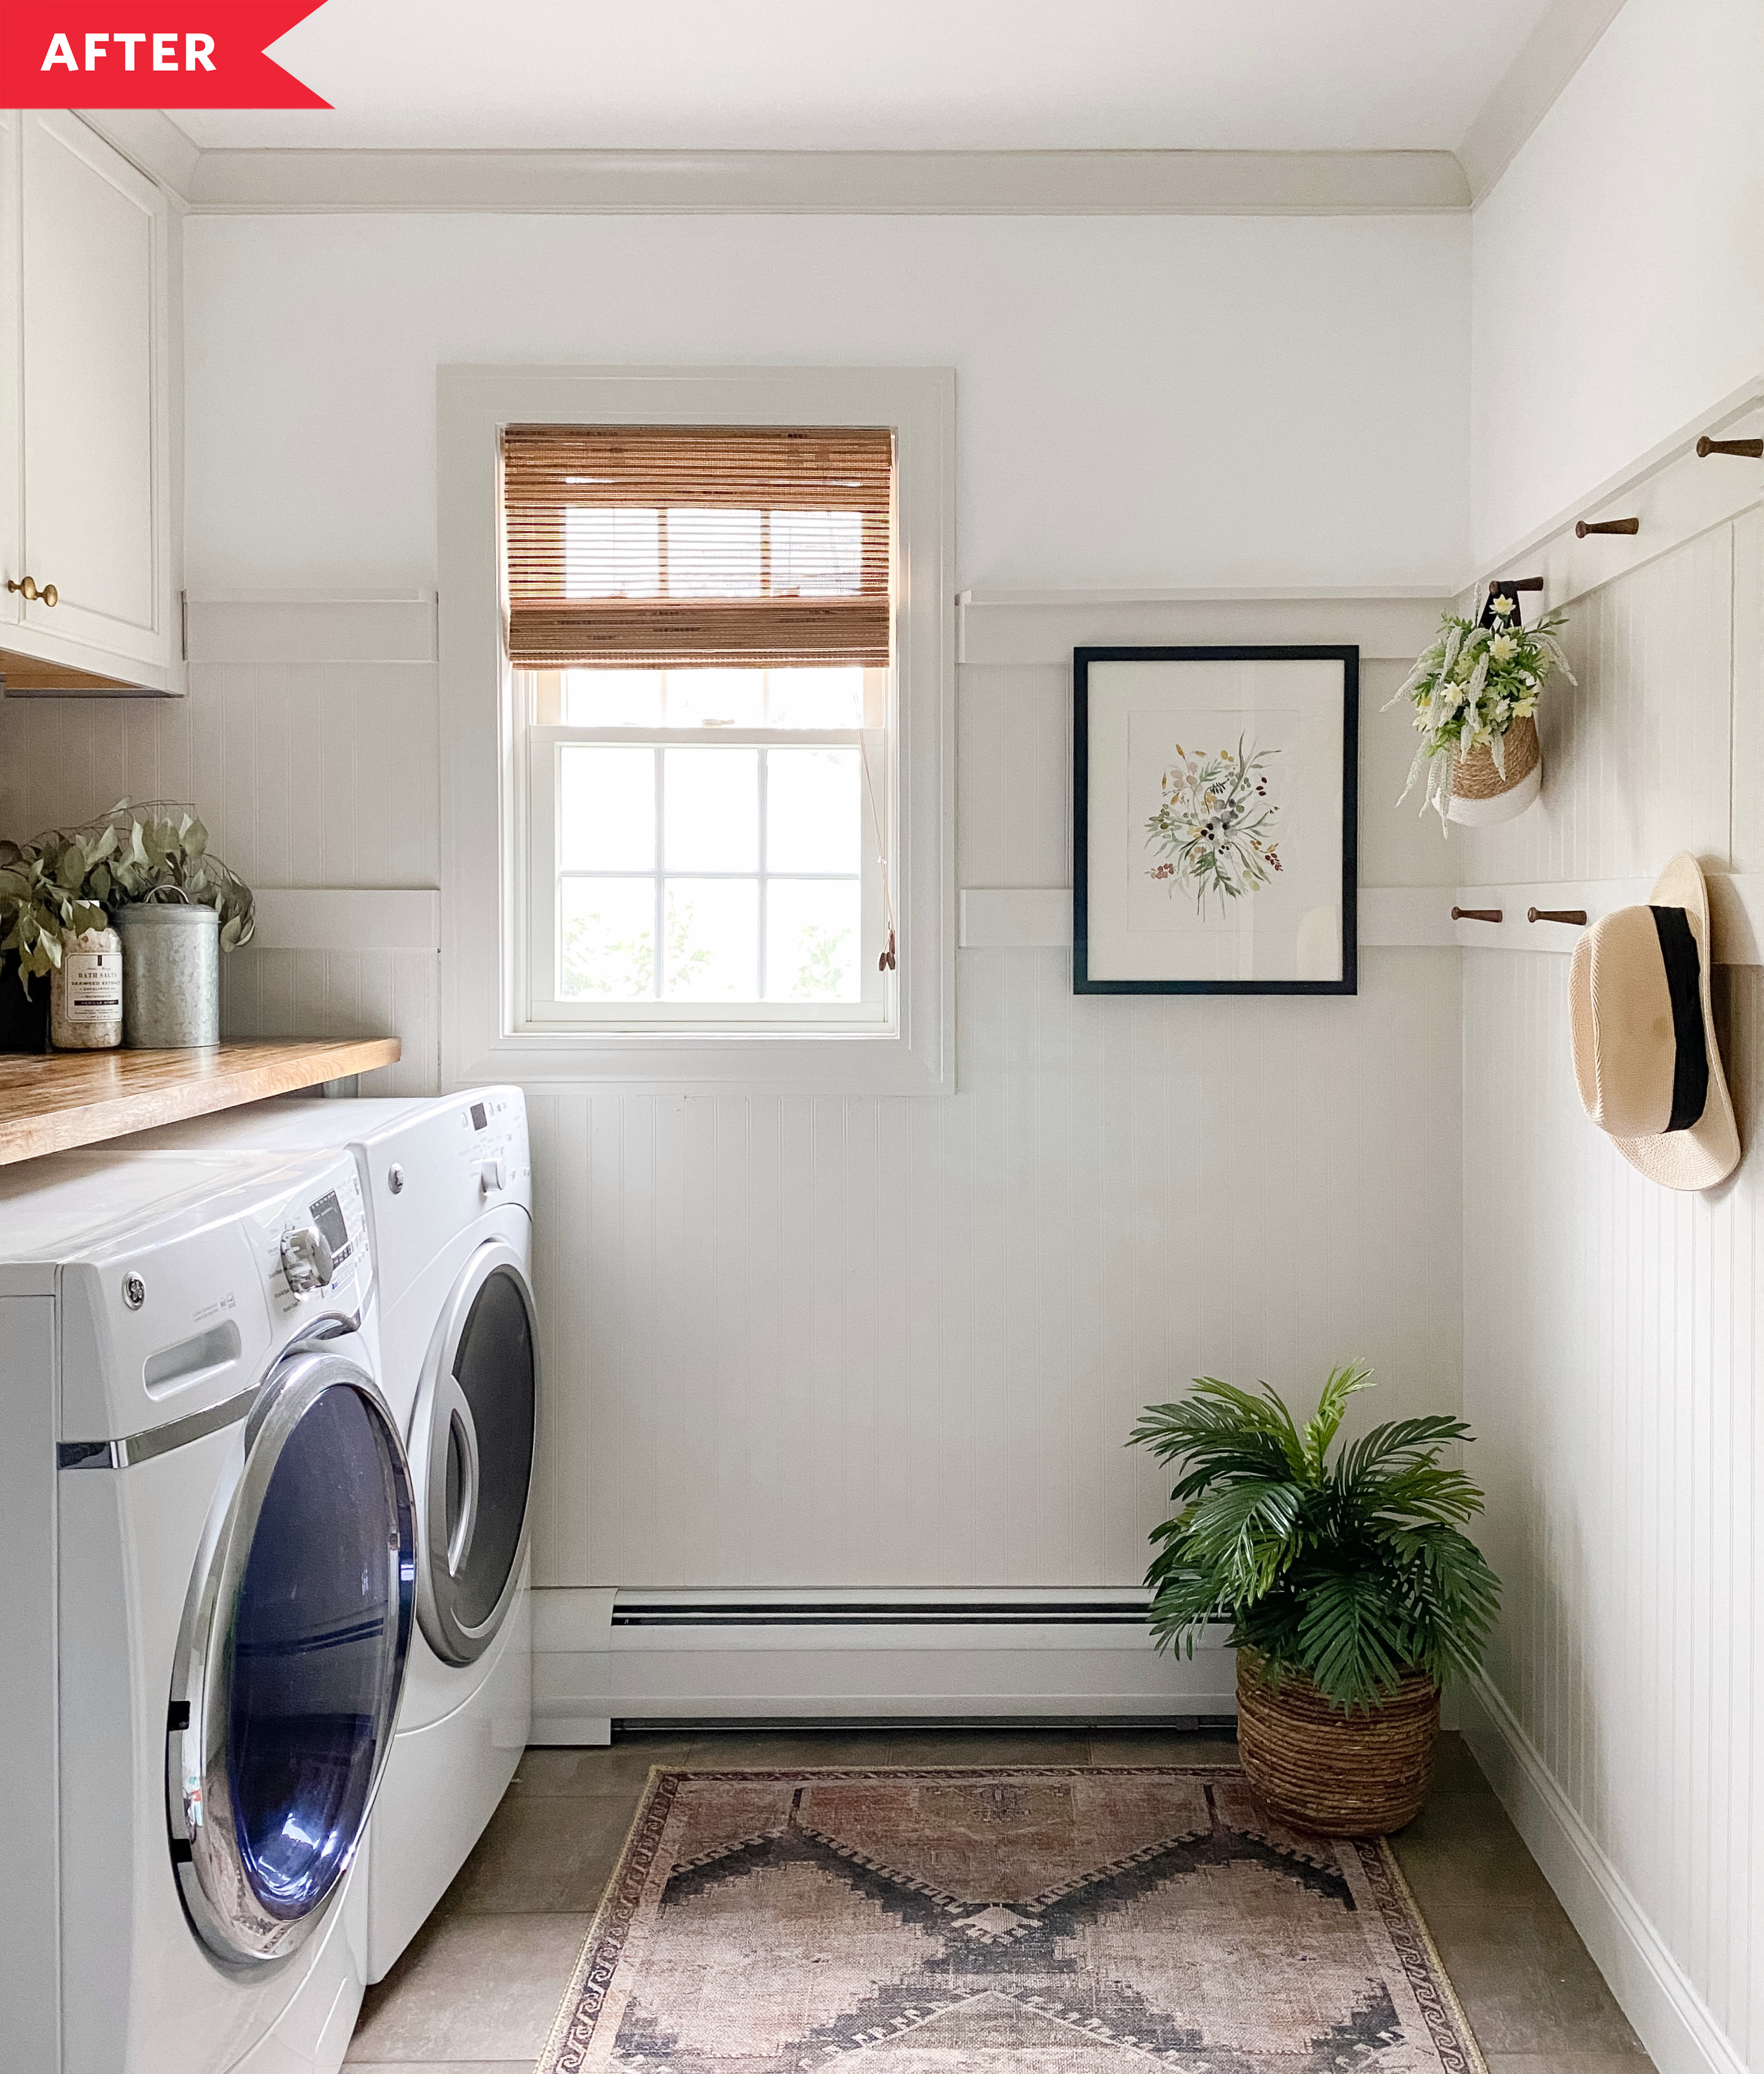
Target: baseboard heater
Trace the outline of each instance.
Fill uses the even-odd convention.
[[[963,1590],[715,1590],[554,1588],[534,1591],[535,1741],[587,1744],[607,1740],[614,1723],[642,1728],[1030,1721],[1076,1725],[1130,1719],[1173,1725],[1235,1714],[1234,1663],[1221,1627],[1204,1631],[1191,1657],[1154,1649],[1143,1591],[1124,1588]]]
[[[610,1622],[613,1629],[629,1626],[973,1626],[977,1625],[1124,1625],[1145,1630],[1146,1618],[1144,1594],[1131,1603],[1109,1600],[973,1601],[951,1599],[923,1601],[882,1599],[851,1601],[773,1600],[731,1605],[712,1600],[659,1601],[621,1593],[615,1598]]]

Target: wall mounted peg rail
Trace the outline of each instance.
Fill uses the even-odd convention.
[[[1743,438],[1727,440],[1714,440],[1705,436],[1699,438],[1696,448],[1696,457],[1705,458],[1712,456],[1725,456],[1755,459],[1764,458],[1764,437]]]
[[[1581,539],[1592,535],[1634,535],[1639,532],[1639,518],[1631,518],[1597,522],[1577,521],[1575,528],[1576,537]]]
[[[1464,909],[1454,905],[1451,911],[1451,917],[1455,921],[1470,919],[1494,923],[1500,923],[1504,919],[1504,911],[1499,908],[1485,909]]]
[[[1583,909],[1552,911],[1531,907],[1527,909],[1526,919],[1529,923],[1547,922],[1584,927],[1588,920],[1588,911]]]

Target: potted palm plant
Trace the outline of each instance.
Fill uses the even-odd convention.
[[[1130,1438],[1181,1471],[1171,1496],[1178,1511],[1154,1532],[1150,1621],[1159,1646],[1192,1648],[1197,1629],[1222,1620],[1237,1653],[1240,1758],[1254,1792],[1274,1818],[1324,1835],[1374,1835],[1399,1828],[1421,1810],[1430,1785],[1443,1680],[1477,1668],[1499,1608],[1499,1581],[1461,1526],[1482,1510],[1483,1494],[1461,1471],[1440,1463],[1444,1448],[1473,1437],[1462,1420],[1439,1414],[1382,1424],[1349,1445],[1335,1447],[1350,1397],[1374,1382],[1366,1366],[1335,1369],[1303,1430],[1271,1387],[1254,1394],[1212,1378],[1198,1378],[1187,1399],[1146,1410]]]

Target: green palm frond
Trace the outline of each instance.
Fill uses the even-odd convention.
[[[1299,1474],[1303,1466],[1303,1444],[1285,1405],[1266,1384],[1259,1397],[1214,1378],[1196,1378],[1192,1396],[1178,1403],[1147,1407],[1130,1438],[1132,1444],[1147,1446],[1161,1461],[1184,1457],[1202,1460],[1217,1456],[1254,1460]]]
[[[1290,1483],[1246,1481],[1223,1485],[1200,1499],[1190,1510],[1184,1543],[1184,1553],[1219,1578],[1222,1598],[1232,1602],[1262,1596],[1300,1552],[1303,1544],[1299,1531],[1302,1498]]]
[[[1332,1370],[1320,1394],[1316,1412],[1303,1429],[1303,1451],[1306,1468],[1312,1481],[1321,1477],[1328,1448],[1340,1429],[1351,1394],[1374,1386],[1371,1369],[1364,1364],[1349,1364]]]
[[[1472,1439],[1470,1429],[1460,1419],[1443,1415],[1431,1415],[1380,1425],[1345,1450],[1341,1462],[1341,1474],[1350,1481],[1400,1455],[1417,1451],[1429,1456],[1444,1444]]]
[[[1375,1574],[1347,1571],[1321,1574],[1311,1582],[1299,1623],[1299,1638],[1309,1660],[1303,1667],[1320,1688],[1332,1697],[1349,1695],[1360,1704],[1392,1692],[1414,1661],[1412,1623],[1394,1617],[1384,1580]]]
[[[1131,1439],[1178,1469],[1172,1516],[1152,1531],[1149,1621],[1158,1645],[1192,1650],[1196,1632],[1215,1618],[1229,1622],[1233,1646],[1258,1651],[1274,1676],[1300,1672],[1345,1709],[1374,1705],[1407,1672],[1419,1669],[1438,1681],[1476,1669],[1499,1613],[1500,1584],[1461,1527],[1482,1510],[1482,1493],[1464,1473],[1439,1461],[1443,1449],[1473,1438],[1463,1420],[1440,1414],[1388,1423],[1331,1455],[1353,1395],[1374,1383],[1363,1363],[1332,1370],[1302,1432],[1278,1394],[1266,1383],[1254,1394],[1213,1378],[1197,1378],[1190,1396],[1144,1411]]]

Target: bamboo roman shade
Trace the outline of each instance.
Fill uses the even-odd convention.
[[[510,425],[502,434],[510,661],[524,669],[886,665],[890,657],[893,434],[886,428]]]

